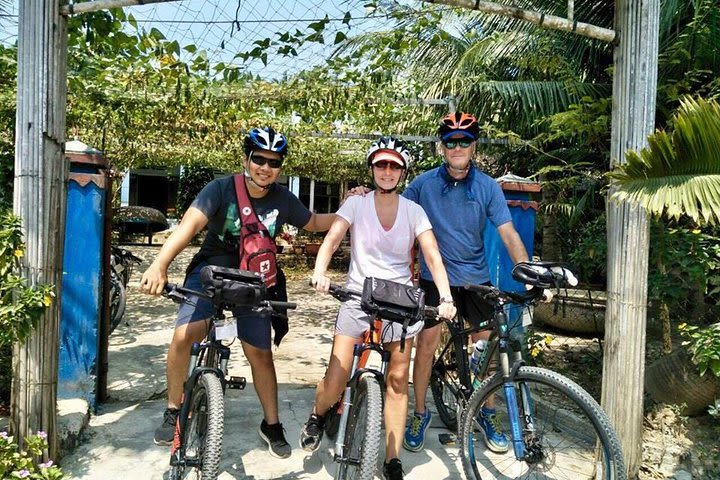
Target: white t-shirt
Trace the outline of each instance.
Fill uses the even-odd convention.
[[[375,208],[374,191],[364,196],[357,195],[348,198],[336,213],[350,223],[351,245],[351,258],[346,287],[356,291],[361,291],[365,277],[374,277],[410,285],[412,280],[410,269],[411,251],[415,238],[422,233],[432,228],[429,220],[423,209],[417,204],[400,196],[398,210],[394,225],[387,231],[382,227]]]

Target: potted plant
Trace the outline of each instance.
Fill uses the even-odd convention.
[[[305,245],[305,254],[309,256],[316,256],[322,243],[323,239],[323,234],[315,232],[311,232],[308,236]]]

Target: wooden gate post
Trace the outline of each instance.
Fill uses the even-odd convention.
[[[642,449],[643,394],[649,236],[648,214],[643,209],[625,202],[607,202],[608,261],[607,301],[602,392],[602,406],[608,414],[620,438],[630,478],[634,478],[639,471]],[[620,40],[614,51],[614,70],[611,151],[611,168],[625,163],[625,152],[630,149],[641,149],[647,145],[647,136],[654,130],[656,102],[660,0],[617,0],[615,10],[615,28]]]
[[[41,318],[38,326],[23,344],[15,344],[13,351],[13,381],[11,403],[11,428],[19,443],[28,434],[44,431],[48,434],[49,455],[55,459],[57,451],[56,430],[56,396],[57,390],[59,306],[64,237],[67,165],[63,155],[65,132],[67,43],[67,21],[60,14],[60,0],[19,0],[19,10],[15,170],[13,211],[21,218],[25,235],[26,253],[21,262],[22,275],[31,284],[47,283],[56,285],[56,299]]]

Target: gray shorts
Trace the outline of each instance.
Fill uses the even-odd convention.
[[[372,317],[363,311],[360,306],[360,301],[356,299],[351,299],[342,303],[337,315],[335,327],[336,333],[355,338],[362,338],[363,334],[369,330]],[[383,320],[382,333],[382,343],[398,342],[401,340],[402,330],[402,324],[385,320]],[[406,339],[414,338],[423,328],[423,323],[422,320],[407,328]]]

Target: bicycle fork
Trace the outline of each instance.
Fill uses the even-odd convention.
[[[519,460],[525,460],[528,453],[526,438],[532,438],[534,432],[533,407],[529,389],[524,382],[515,383],[514,378],[518,368],[523,364],[522,355],[519,345],[513,348],[510,341],[507,337],[504,311],[499,313],[502,335],[500,341],[500,367],[503,378],[503,393],[505,397],[510,427],[510,431],[515,457]],[[510,354],[512,354],[513,361],[510,365]],[[520,403],[518,403],[518,392],[520,397]],[[518,404],[522,409],[522,419],[520,410]]]

